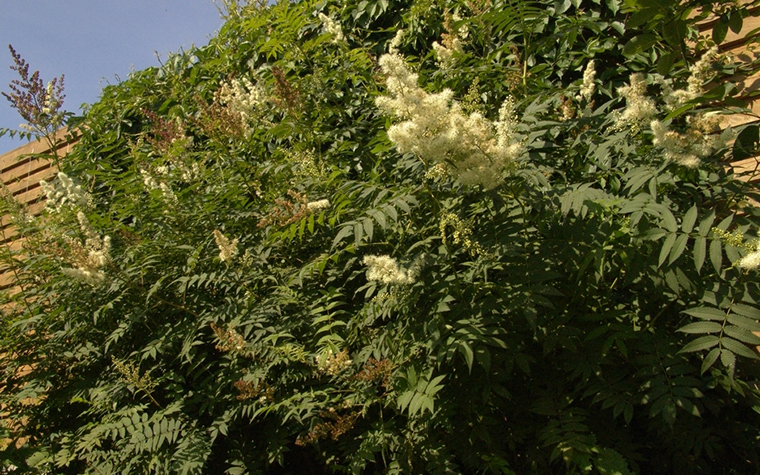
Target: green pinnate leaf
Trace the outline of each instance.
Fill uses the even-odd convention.
[[[707,239],[701,236],[699,236],[695,239],[693,252],[693,256],[695,267],[698,273],[700,273],[703,266],[706,258],[707,246]]]
[[[705,357],[701,366],[700,373],[702,374],[706,372],[717,360],[721,353],[721,348],[713,348]]]
[[[718,309],[714,308],[706,307],[697,307],[685,310],[682,312],[700,319],[705,320],[724,321],[726,318],[726,314],[722,311]]]
[[[707,321],[700,321],[702,322],[697,322],[686,325],[678,329],[679,332],[697,334],[702,334],[719,333],[723,329],[723,325],[715,322]]]
[[[714,347],[721,343],[721,339],[718,336],[710,335],[698,338],[692,341],[683,347],[680,351],[680,353],[684,353],[700,351]]]
[[[760,337],[756,336],[749,330],[732,325],[727,325],[724,329],[724,333],[729,336],[737,340],[748,344],[755,345],[760,345]]]
[[[709,249],[709,254],[712,265],[716,272],[720,274],[721,273],[723,256],[723,250],[721,241],[718,239],[716,239],[711,242]]]
[[[693,205],[686,213],[683,218],[681,228],[683,233],[688,234],[692,231],[696,222],[698,215],[698,210],[696,205]]]
[[[760,359],[755,352],[749,349],[750,348],[741,342],[727,337],[721,338],[720,344],[726,349],[736,354],[752,359]]]

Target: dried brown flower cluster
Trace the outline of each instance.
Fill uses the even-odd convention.
[[[222,140],[226,140],[230,137],[237,139],[241,139],[246,137],[248,128],[240,114],[236,113],[232,110],[217,101],[208,104],[201,97],[196,97],[196,101],[199,107],[199,112],[198,116],[195,120],[196,125],[209,137]]]
[[[318,359],[318,367],[317,371],[322,374],[334,376],[342,372],[351,365],[352,361],[349,357],[348,349],[344,349],[338,353],[328,352],[328,354],[322,358]]]
[[[357,419],[362,415],[362,411],[354,412],[343,415],[339,415],[334,408],[330,408],[329,411],[323,411],[319,413],[320,417],[327,419],[331,419],[331,421],[316,424],[305,437],[299,437],[296,441],[296,445],[301,446],[316,442],[317,440],[325,438],[329,436],[332,440],[336,440],[341,436],[353,428]]]
[[[274,399],[274,388],[263,381],[256,383],[249,381],[239,380],[234,383],[235,388],[241,393],[237,397],[238,400],[245,400],[257,398],[262,402],[271,401]]]
[[[212,329],[220,341],[216,346],[216,349],[226,352],[231,351],[244,352],[246,348],[246,343],[242,335],[241,335],[232,328],[224,329],[212,322],[210,325]]]
[[[162,154],[167,154],[172,148],[178,144],[184,144],[188,139],[185,133],[185,127],[180,121],[174,120],[161,116],[150,110],[143,109],[143,113],[150,122],[150,130],[146,140],[155,150]]]
[[[289,189],[288,194],[294,201],[282,199],[275,199],[276,207],[263,219],[256,226],[260,228],[273,224],[279,227],[285,226],[298,221],[311,213],[311,211],[308,207],[308,201],[305,195]]]
[[[467,0],[466,3],[467,6],[474,16],[478,16],[480,15],[492,7],[492,0]]]
[[[458,29],[454,26],[455,19],[451,12],[448,9],[444,14],[444,21],[443,25],[445,32],[441,34],[441,44],[448,49],[452,50],[461,48],[460,39]]]
[[[389,383],[393,365],[391,361],[387,359],[377,360],[374,358],[369,358],[362,370],[353,376],[354,379],[362,381],[371,382],[382,380],[382,386],[387,387]]]
[[[563,95],[561,97],[562,103],[561,101],[560,110],[562,114],[560,118],[561,121],[565,121],[573,119],[575,117],[576,113],[575,107],[572,99]]]
[[[275,80],[275,93],[276,97],[273,98],[274,102],[279,106],[286,109],[290,112],[301,110],[301,100],[299,91],[288,81],[284,72],[278,66],[272,66],[271,71]]]
[[[64,75],[53,79],[46,85],[39,75],[39,70],[29,74],[29,65],[10,44],[9,48],[15,64],[10,68],[19,74],[20,78],[11,81],[9,85],[10,93],[1,92],[27,123],[20,126],[31,133],[46,135],[53,133],[64,124],[65,114],[62,108],[64,97]]]

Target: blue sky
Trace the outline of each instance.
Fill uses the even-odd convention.
[[[81,104],[96,102],[103,87],[127,78],[131,71],[159,65],[156,52],[165,60],[167,53],[207,44],[223,22],[213,0],[0,0],[0,90],[8,92],[8,83],[18,76],[8,67],[14,63],[6,45],[11,44],[31,66],[30,71],[39,70],[44,82],[65,73],[65,109],[79,113]],[[0,96],[0,127],[16,129],[22,120],[4,97]],[[12,140],[5,136],[0,139],[0,154],[22,145],[27,141]]]

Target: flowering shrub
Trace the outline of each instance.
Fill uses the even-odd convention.
[[[44,187],[49,203],[47,214],[34,219],[15,209],[14,223],[27,237],[23,250],[6,249],[3,259],[18,275],[19,291],[6,297],[0,344],[0,402],[16,423],[5,430],[1,463],[32,473],[755,473],[759,462],[759,364],[760,298],[757,190],[725,166],[725,160],[751,158],[759,142],[757,124],[720,130],[721,116],[740,105],[727,78],[753,74],[754,63],[738,64],[711,46],[726,37],[699,38],[696,24],[713,12],[738,32],[750,9],[726,2],[629,1],[351,0],[229,4],[228,21],[209,45],[176,56],[103,91],[102,99],[79,119],[81,140],[61,162],[61,176]]]

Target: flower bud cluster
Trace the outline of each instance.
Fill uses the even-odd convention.
[[[447,245],[447,228],[452,227],[453,231],[451,235],[455,244],[460,245],[465,248],[472,257],[484,254],[485,250],[476,242],[472,241],[472,230],[458,217],[451,213],[443,213],[439,225],[440,232],[443,243]]]
[[[749,241],[745,241],[743,233],[739,230],[732,232],[726,231],[714,226],[710,231],[728,246],[743,248],[743,249],[749,252],[734,264],[743,270],[755,270],[760,269],[760,239],[754,239]]]
[[[516,116],[513,102],[510,98],[504,102],[499,113],[499,121],[493,123],[477,111],[466,116],[460,103],[452,101],[453,93],[449,88],[434,94],[428,93],[417,85],[418,75],[411,72],[400,54],[384,54],[379,60],[381,68],[387,77],[386,84],[389,95],[376,98],[376,104],[383,112],[404,120],[388,128],[388,137],[401,153],[413,153],[430,166],[440,163],[452,164],[450,171],[460,183],[467,185],[480,185],[487,189],[497,186],[503,179],[503,170],[523,152],[523,145],[515,137]]]

